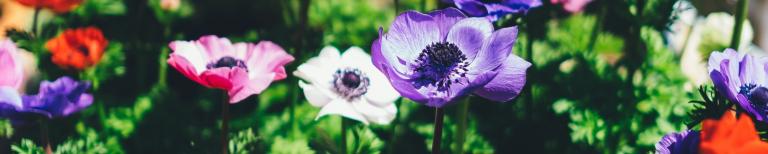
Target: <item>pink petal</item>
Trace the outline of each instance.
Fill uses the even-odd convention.
[[[191,63],[185,58],[179,55],[173,54],[171,54],[167,62],[173,67],[185,76],[191,80],[192,80],[205,86],[210,88],[212,86],[200,79],[201,78],[196,75],[199,73],[197,73],[195,68],[192,63]]]
[[[251,77],[258,75],[262,75],[268,73],[274,73],[274,77],[273,80],[280,80],[286,78],[287,74],[283,66],[295,59],[279,46],[269,41],[262,41],[255,45],[249,44],[247,51],[245,60],[250,72],[255,73]]]
[[[9,86],[18,89],[21,85],[23,81],[23,69],[16,45],[9,39],[4,40],[0,41],[0,72],[3,72],[3,75],[0,75],[0,86]]]
[[[230,40],[226,38],[220,38],[214,35],[207,35],[199,38],[198,42],[205,50],[210,57],[210,59],[214,59],[216,60],[221,58],[222,57],[229,56],[235,58],[241,58],[236,56],[234,47]]]

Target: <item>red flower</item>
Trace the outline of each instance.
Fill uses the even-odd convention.
[[[100,29],[93,27],[85,27],[87,28],[68,29],[58,36],[48,41],[45,46],[52,54],[52,62],[62,68],[69,69],[76,69],[81,70],[94,65],[99,62],[108,43],[108,42],[104,37]]]
[[[65,13],[70,11],[77,7],[79,4],[83,2],[83,0],[15,0],[18,2],[23,5],[36,8],[47,8],[57,13]]]
[[[736,154],[749,153],[768,153],[768,143],[761,141],[755,128],[751,118],[745,114],[741,114],[738,120],[735,117],[733,111],[729,111],[719,120],[705,120],[702,125],[702,130],[700,148],[700,152],[704,154],[719,154],[732,153]]]

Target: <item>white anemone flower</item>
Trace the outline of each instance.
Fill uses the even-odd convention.
[[[322,49],[320,55],[312,58],[299,66],[293,74],[305,81],[299,81],[299,85],[303,90],[304,94],[310,104],[321,108],[315,120],[326,115],[340,115],[344,117],[356,120],[366,124],[370,122],[378,124],[387,124],[393,120],[397,112],[397,109],[394,103],[400,96],[398,92],[394,89],[384,74],[377,70],[372,63],[370,55],[366,53],[360,47],[352,47],[348,49],[342,55],[336,47],[327,46]]]

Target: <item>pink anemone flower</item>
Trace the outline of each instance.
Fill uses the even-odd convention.
[[[9,39],[0,40],[0,69],[3,73],[0,76],[0,86],[10,87],[14,89],[18,89],[22,86],[24,74],[22,64],[20,53],[17,48],[15,44]]]
[[[242,100],[253,94],[259,94],[269,86],[271,82],[283,79],[287,77],[284,66],[295,59],[279,46],[269,41],[261,41],[257,44],[240,42],[233,44],[226,38],[221,38],[211,35],[201,37],[195,41],[174,41],[169,44],[172,52],[167,62],[185,76],[190,79],[208,88],[216,88],[226,90],[228,94],[230,103],[233,104]]]

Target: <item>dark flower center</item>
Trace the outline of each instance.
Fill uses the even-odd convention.
[[[740,87],[739,94],[745,95],[748,99],[749,100],[751,105],[759,112],[764,113],[762,112],[768,111],[768,88],[762,86],[758,86],[754,84],[745,84]]]
[[[370,85],[368,77],[364,74],[358,69],[352,68],[347,68],[343,69],[340,69],[335,72],[333,81],[334,89],[338,94],[347,99],[354,99],[359,97],[366,93],[369,85]]]
[[[765,106],[768,101],[768,88],[762,87],[757,87],[753,89],[752,89],[748,96],[749,99],[752,104],[759,106]]]
[[[87,47],[83,45],[82,45],[78,47],[77,48],[78,52],[82,53],[84,56],[88,56],[89,55],[89,51]]]
[[[234,67],[238,67],[243,68],[247,70],[247,68],[244,61],[242,60],[236,59],[232,57],[228,56],[226,56],[219,59],[219,60],[214,63],[211,63],[207,65],[207,68],[210,69],[214,68],[227,67],[231,68]]]
[[[427,46],[419,55],[416,60],[417,65],[414,67],[415,75],[414,85],[417,87],[421,87],[429,85],[436,86],[440,90],[445,90],[449,88],[452,83],[457,83],[461,80],[457,78],[464,78],[466,75],[468,63],[466,57],[456,45],[448,42],[438,42]]]

